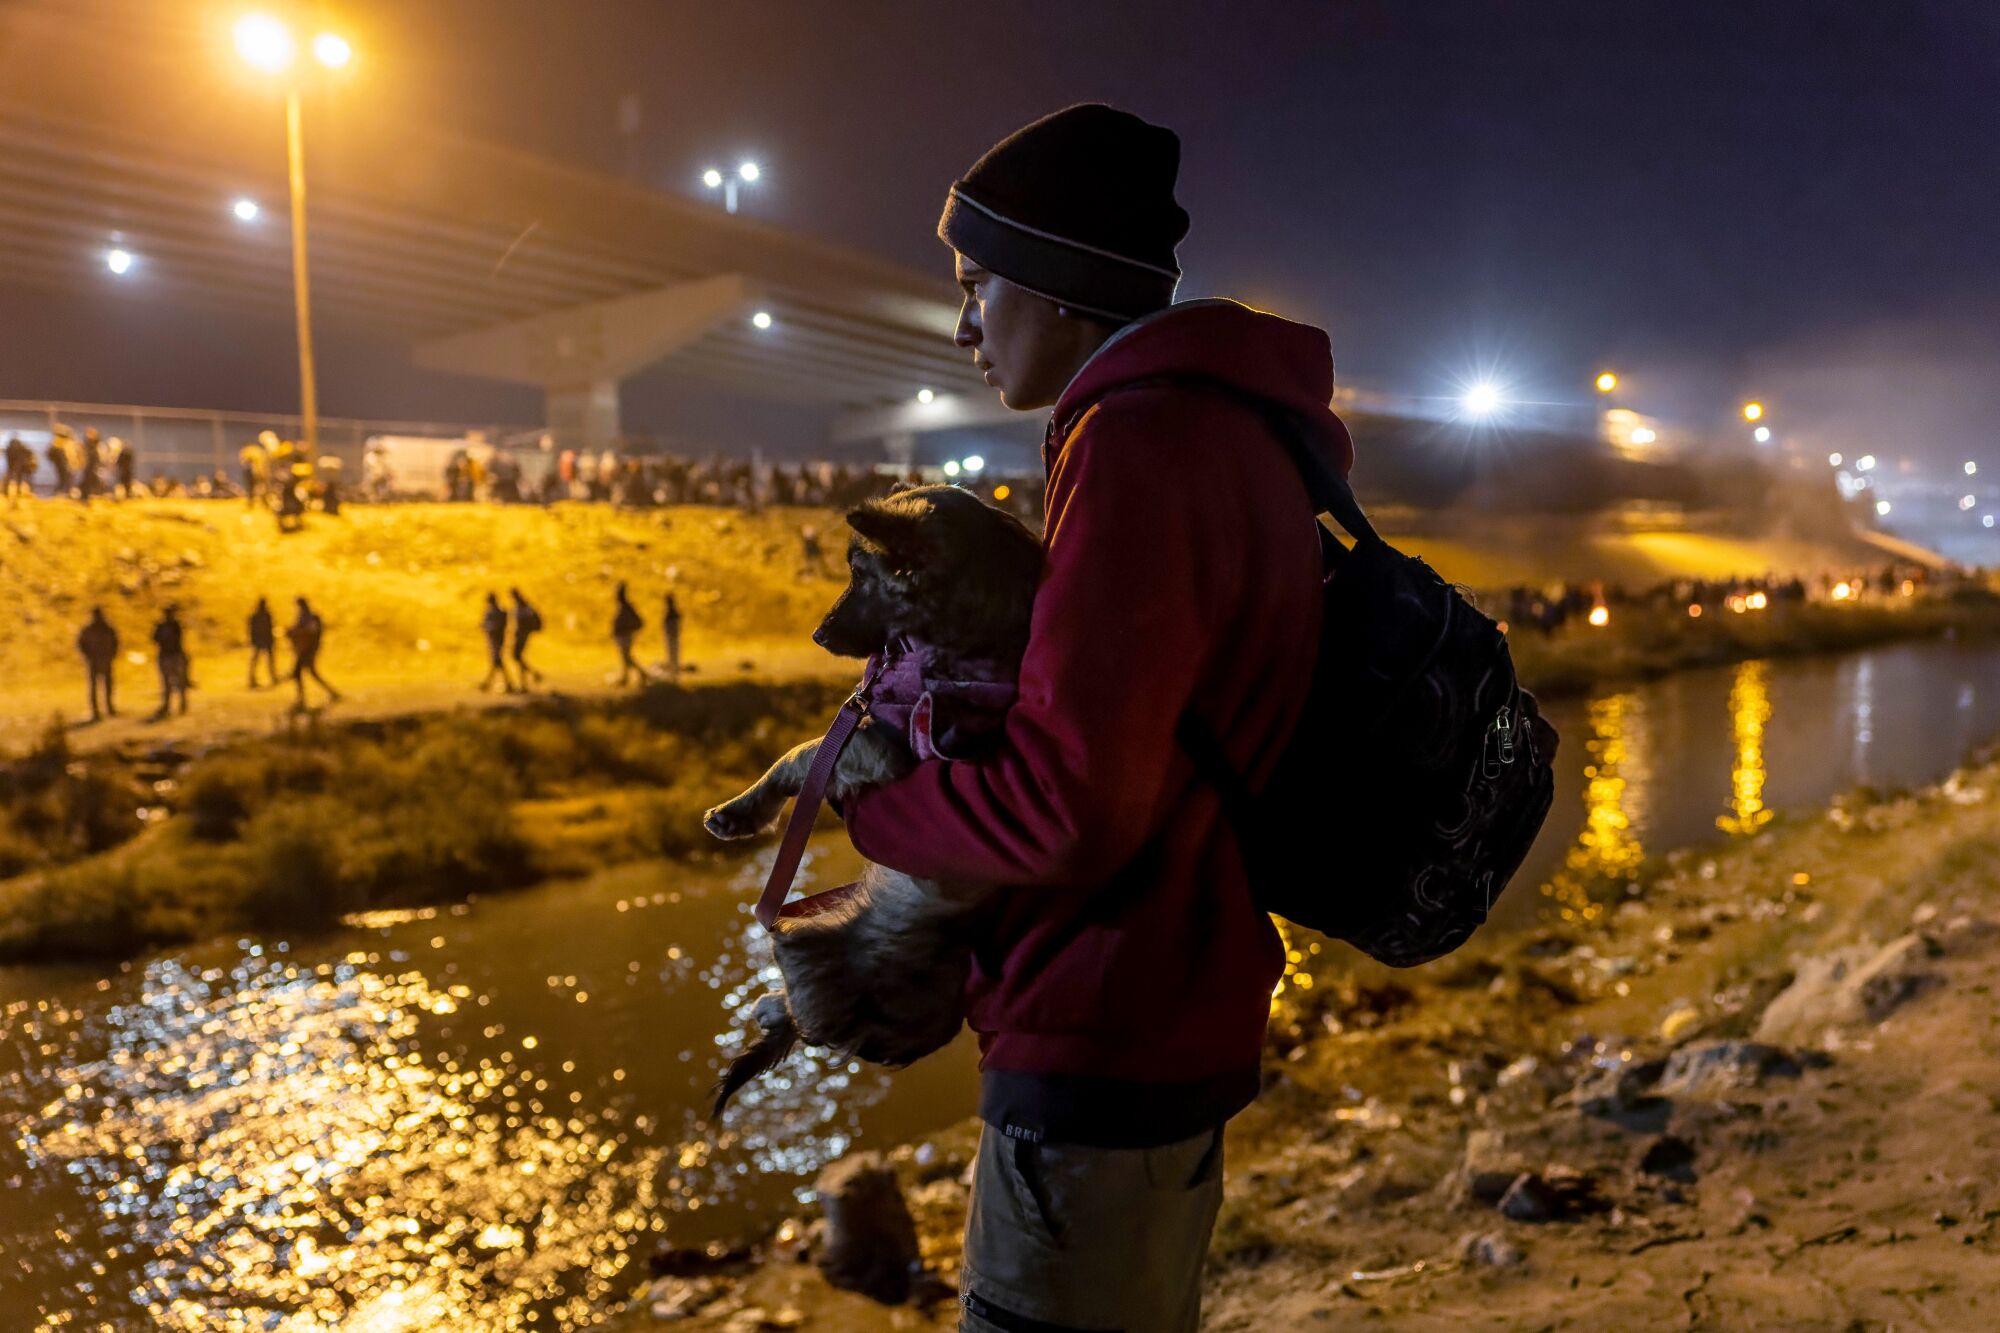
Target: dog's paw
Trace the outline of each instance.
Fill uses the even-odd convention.
[[[756,818],[757,813],[753,806],[739,799],[708,810],[703,820],[703,826],[711,835],[721,840],[737,840],[754,836],[762,830],[764,824]]]

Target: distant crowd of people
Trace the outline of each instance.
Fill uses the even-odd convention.
[[[547,462],[525,467],[520,452],[457,447],[446,457],[441,484],[414,488],[399,483],[388,447],[376,442],[362,451],[358,488],[346,485],[342,459],[266,430],[239,448],[235,475],[221,468],[187,481],[157,473],[142,484],[137,477],[137,450],[120,439],[101,440],[94,427],[78,434],[59,424],[44,454],[54,481],[49,497],[89,501],[93,496],[237,499],[272,510],[283,530],[295,530],[313,508],[336,516],[350,499],[378,503],[404,499],[531,504],[580,501],[634,508],[697,504],[757,511],[773,506],[846,508],[926,479],[918,470],[902,474],[838,462],[755,463],[716,456],[704,461],[673,454],[563,449]],[[962,480],[991,501],[1030,521],[1039,515],[1044,485],[1042,478],[986,475]],[[6,497],[31,497],[40,463],[32,446],[11,434],[5,443]]]
[[[168,603],[150,630],[161,693],[158,707],[150,719],[156,721],[188,711],[188,690],[194,686],[185,629],[176,603]],[[114,687],[121,640],[101,606],[95,608],[77,637],[77,648],[85,662],[91,721],[117,715]],[[319,673],[317,665],[325,624],[303,595],[295,598],[296,614],[286,633],[293,657],[289,677],[297,689],[297,708],[306,707],[305,681],[308,677],[324,691],[330,703],[342,697]],[[249,688],[259,689],[258,666],[264,665],[271,688],[279,684],[274,623],[267,599],[260,597],[247,625],[250,649]]]
[[[325,623],[303,595],[295,598],[296,615],[285,633],[292,655],[290,670],[281,677],[276,658],[276,627],[267,599],[260,597],[247,621],[248,689],[274,688],[288,678],[297,690],[296,709],[306,710],[308,678],[323,691],[329,704],[343,697],[319,672],[317,664],[325,633]],[[529,642],[545,627],[541,614],[519,588],[510,588],[511,606],[489,591],[479,625],[488,649],[489,670],[477,688],[486,693],[498,681],[506,693],[523,693],[546,678],[528,659]],[[609,635],[619,657],[619,687],[648,684],[657,679],[678,680],[682,672],[682,613],[674,592],[665,593],[660,613],[664,654],[658,674],[635,657],[635,644],[646,623],[622,581],[615,590]],[[176,603],[168,603],[150,631],[161,690],[160,702],[150,721],[188,712],[188,691],[193,686],[186,632]],[[91,721],[117,715],[113,685],[122,641],[101,606],[97,606],[75,641],[85,666]]]
[[[1766,576],[1716,580],[1679,578],[1636,589],[1618,581],[1560,581],[1538,586],[1518,585],[1500,591],[1497,616],[1511,629],[1555,633],[1569,623],[1605,624],[1613,612],[1623,608],[1676,610],[1695,617],[1717,610],[1763,610],[1785,603],[1856,603],[1891,597],[1908,597],[1930,592],[1959,576],[1913,563],[1891,562],[1873,570],[1823,571],[1812,580]]]
[[[77,499],[86,505],[95,497],[129,498],[139,493],[137,449],[118,437],[103,438],[96,428],[88,428],[79,436],[67,426],[57,426],[43,454],[54,478],[52,495]],[[4,496],[12,501],[31,495],[38,465],[33,448],[15,434],[9,434],[4,446]]]

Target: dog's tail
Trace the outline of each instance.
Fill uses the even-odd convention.
[[[719,1119],[730,1101],[742,1088],[774,1067],[791,1053],[800,1040],[800,1033],[782,992],[773,991],[761,996],[753,1010],[753,1016],[763,1033],[747,1050],[733,1059],[716,1085],[711,1118]]]

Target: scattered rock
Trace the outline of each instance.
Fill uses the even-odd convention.
[[[1923,990],[1934,978],[1922,969],[1935,952],[1930,940],[1912,933],[1879,948],[1861,945],[1801,961],[1791,984],[1768,1005],[1755,1033],[1759,1041],[1783,1044],[1818,1044],[1828,1028],[1879,1023],[1901,1004]]]
[[[830,1285],[859,1292],[888,1304],[900,1304],[909,1296],[912,1271],[917,1266],[919,1253],[915,1226],[896,1178],[876,1152],[849,1154],[825,1168],[814,1183],[826,1220],[826,1241],[816,1261]]]
[[[1680,1006],[1669,1013],[1661,1023],[1660,1034],[1664,1041],[1674,1043],[1694,1033],[1702,1024],[1702,1015],[1700,1010],[1691,1006]]]
[[[1711,1098],[1735,1091],[1761,1086],[1774,1079],[1797,1079],[1807,1064],[1824,1063],[1762,1042],[1724,1039],[1685,1045],[1670,1056],[1654,1090],[1663,1095],[1693,1098]]]
[[[1460,1240],[1460,1254],[1467,1263],[1493,1267],[1512,1267],[1524,1263],[1526,1257],[1523,1250],[1499,1233],[1469,1233]]]
[[[727,1284],[716,1278],[706,1277],[692,1279],[668,1276],[656,1279],[646,1291],[645,1300],[652,1315],[657,1319],[671,1320],[691,1317],[713,1303],[728,1290]]]
[[[1643,1173],[1683,1183],[1693,1184],[1696,1179],[1695,1163],[1696,1151],[1686,1140],[1674,1135],[1663,1135],[1652,1142],[1643,1155],[1639,1165]]]
[[[1607,1205],[1598,1194],[1595,1179],[1584,1175],[1556,1175],[1553,1171],[1547,1175],[1525,1172],[1515,1179],[1497,1204],[1498,1211],[1511,1219],[1527,1223],[1542,1223],[1569,1220],[1589,1213],[1603,1211]]]
[[[1652,1094],[1652,1090],[1664,1067],[1664,1062],[1656,1061],[1622,1062],[1589,1072],[1576,1085],[1570,1097],[1582,1114],[1608,1121],[1626,1130],[1645,1133],[1663,1132],[1672,1112],[1672,1103],[1667,1097]]]

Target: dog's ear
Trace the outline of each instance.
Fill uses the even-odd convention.
[[[916,555],[922,542],[924,513],[907,505],[866,504],[849,511],[846,520],[853,531],[894,555]]]

